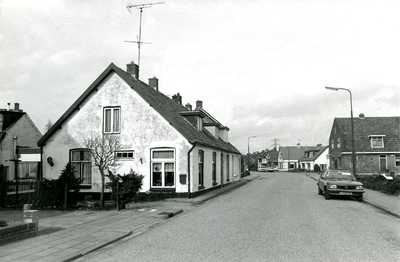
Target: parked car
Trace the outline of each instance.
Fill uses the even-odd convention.
[[[337,195],[350,196],[355,197],[358,201],[362,201],[363,199],[364,188],[362,183],[357,181],[356,177],[350,171],[344,170],[327,170],[322,173],[317,182],[318,188],[318,194],[321,195],[323,194],[325,197],[325,199],[330,199],[332,195]]]

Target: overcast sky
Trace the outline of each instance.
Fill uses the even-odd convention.
[[[143,9],[142,41],[150,43],[141,47],[140,79],[145,82],[155,75],[159,80],[160,92],[170,96],[179,92],[184,103],[195,105],[197,100],[202,100],[204,109],[229,128],[229,140],[242,152],[247,153],[248,136],[258,136],[250,140],[250,152],[273,147],[273,140],[277,138],[278,146],[327,144],[334,117],[350,117],[349,93],[345,91],[334,92],[326,90],[325,86],[346,88],[352,90],[354,117],[363,112],[366,116],[399,116],[400,62],[400,1],[376,0],[334,0],[292,0],[204,0],[200,1],[166,0],[162,3]],[[137,61],[137,45],[123,41],[137,39],[139,32],[140,10],[135,8],[127,9],[126,5],[159,2],[154,0],[72,1],[44,1],[0,0],[0,108],[6,108],[8,103],[19,102],[22,109],[27,112],[42,133],[49,119],[54,123],[105,69],[112,62],[124,70],[131,60]]]

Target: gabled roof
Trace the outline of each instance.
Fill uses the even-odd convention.
[[[73,112],[78,109],[80,105],[97,87],[110,73],[115,73],[120,77],[135,91],[183,136],[191,143],[198,143],[210,147],[234,153],[241,154],[233,145],[220,139],[216,139],[213,135],[206,130],[199,131],[188,121],[183,116],[178,113],[188,111],[188,109],[146,84],[141,81],[134,78],[128,73],[117,67],[115,64],[111,63],[103,72],[76,101],[38,142],[38,146],[43,146],[48,138],[52,135]]]
[[[313,147],[305,146],[280,146],[279,149],[280,152],[281,150],[281,156],[283,160],[299,160],[304,154],[304,152]]]
[[[364,118],[353,118],[354,126],[354,130],[355,144],[356,152],[379,151],[400,151],[400,117],[366,117]],[[336,124],[344,135],[350,137],[347,141],[351,144],[351,118],[334,118],[334,126],[336,122]],[[370,142],[370,137],[375,135],[380,136],[384,136],[384,142],[385,149],[371,149]],[[344,144],[345,148],[348,148],[352,145]]]
[[[328,146],[321,146],[319,147],[314,147],[304,151],[304,153],[307,152],[314,152],[313,156],[306,157],[305,154],[298,160],[301,161],[315,161],[326,149],[327,151]]]

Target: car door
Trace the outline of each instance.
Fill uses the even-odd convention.
[[[318,185],[320,189],[321,190],[323,191],[324,190],[324,186],[326,182],[326,177],[327,171],[324,171],[321,175],[319,179],[318,180]]]

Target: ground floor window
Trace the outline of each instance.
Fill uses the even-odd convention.
[[[19,163],[19,178],[36,179],[38,178],[38,167],[39,163],[37,162],[23,162]]]
[[[81,185],[91,185],[92,180],[91,165],[91,153],[89,149],[73,149],[75,150],[71,150],[71,155],[70,157],[72,166],[75,168],[75,172],[76,177],[81,179]]]
[[[151,149],[151,186],[155,188],[161,188],[165,187],[167,188],[171,188],[175,186],[175,149]]]
[[[395,165],[396,167],[400,167],[400,155],[396,155],[395,158]]]

